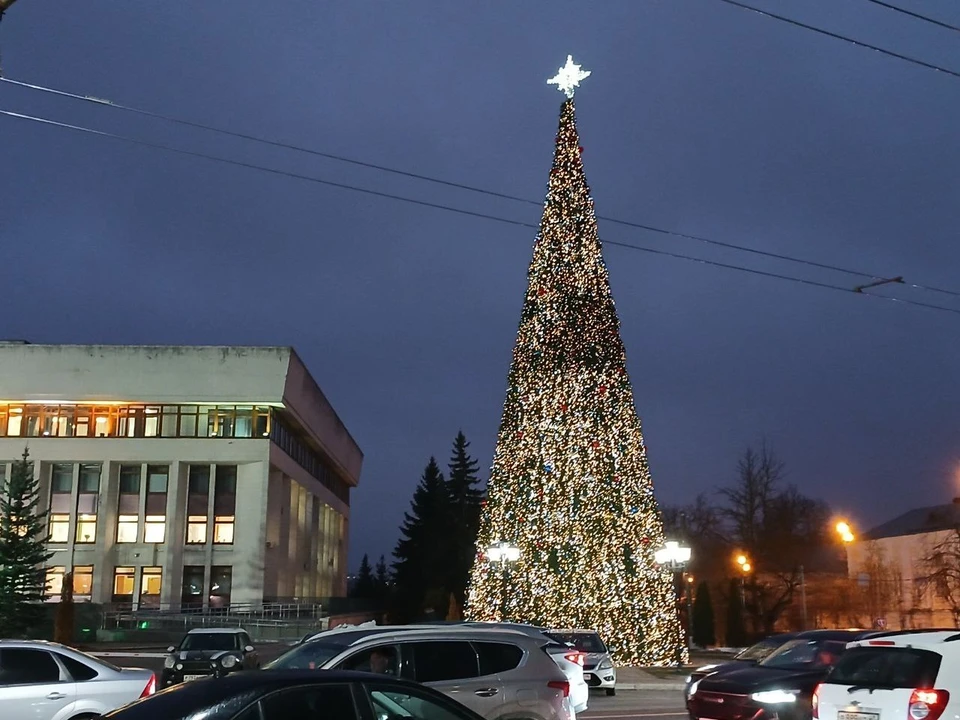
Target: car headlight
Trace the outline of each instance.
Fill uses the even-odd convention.
[[[175,665],[177,659],[171,655],[164,658],[164,669],[172,669]]]
[[[691,697],[696,694],[700,681],[698,680],[691,685],[689,689],[689,694]]]
[[[796,702],[798,696],[801,691],[794,689],[787,690],[779,689],[764,691],[751,694],[751,699],[762,704],[786,704]]]
[[[603,660],[598,666],[597,670],[613,670],[613,665],[610,660]]]
[[[220,661],[223,667],[227,669],[230,669],[236,666],[239,662],[238,658],[234,655],[225,655]]]

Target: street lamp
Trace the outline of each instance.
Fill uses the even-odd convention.
[[[684,546],[675,541],[667,541],[664,547],[654,552],[654,561],[664,569],[673,573],[675,577],[675,589],[692,557],[691,548]],[[677,667],[683,667],[683,658],[684,644],[678,642],[677,653]],[[685,642],[689,647],[689,621],[686,633]],[[680,612],[679,603],[677,609],[679,620]]]
[[[838,521],[835,526],[835,529],[843,543],[848,544],[855,541],[855,537],[849,523],[845,521]]]
[[[488,562],[495,568],[498,564],[502,575],[501,614],[501,621],[506,622],[507,590],[510,566],[518,562],[521,554],[520,548],[513,543],[505,541],[497,541],[487,547],[485,555]]]

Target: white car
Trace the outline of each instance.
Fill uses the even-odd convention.
[[[545,632],[549,637],[574,649],[580,653],[583,659],[582,666],[583,675],[588,686],[594,688],[603,689],[609,697],[616,695],[617,674],[610,652],[596,631],[584,629],[550,629]]]
[[[156,676],[152,671],[141,669],[122,669],[86,654],[60,644],[42,641],[0,640],[0,713],[11,720],[89,720],[156,692]]]
[[[850,643],[824,682],[819,685],[813,694],[813,718],[820,720],[879,720],[883,719],[930,720],[960,716],[960,632],[953,630],[922,631],[918,630],[877,634]]]

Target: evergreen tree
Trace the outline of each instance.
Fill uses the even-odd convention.
[[[370,563],[367,555],[365,554],[362,559],[353,590],[354,597],[365,599],[374,599],[376,592],[376,583]]]
[[[376,565],[375,576],[374,580],[376,589],[375,596],[383,608],[388,605],[391,593],[391,579],[384,556],[381,555]]]
[[[700,647],[708,647],[716,644],[714,611],[708,583],[703,581],[698,586],[693,606],[692,628],[693,642]]]
[[[478,488],[480,481],[478,477],[479,464],[468,452],[470,444],[461,430],[454,440],[453,449],[448,468],[447,488],[451,506],[449,536],[446,540],[451,555],[448,562],[449,574],[447,585],[453,594],[458,607],[462,607],[474,557],[483,492]]]
[[[446,586],[448,574],[446,563],[449,557],[448,538],[450,504],[446,484],[434,457],[432,456],[413,495],[410,512],[406,513],[401,529],[401,536],[394,551],[394,586],[396,594],[398,616],[402,619],[420,619],[426,610],[441,611],[446,607],[448,592]]]
[[[44,564],[53,555],[46,550],[46,512],[40,512],[39,483],[34,479],[28,451],[24,450],[22,458],[13,464],[10,478],[5,484],[3,496],[0,500],[0,637],[13,637],[22,636],[29,632],[39,619],[46,585]]]
[[[510,574],[493,567],[479,553],[472,572],[466,615],[473,620],[491,620],[503,616],[553,627],[588,627],[597,630],[621,665],[671,665],[677,662],[677,639],[681,634],[670,575],[657,566],[654,555],[665,540],[608,277],[602,254],[594,207],[585,178],[569,78],[583,77],[570,58],[555,80],[569,97],[562,105],[545,206],[528,273],[528,281],[477,545],[480,552],[496,541],[513,542],[520,550],[520,559]]]
[[[744,612],[741,579],[734,578],[730,580],[727,610],[726,643],[728,647],[744,647],[747,643],[746,631],[744,621]]]

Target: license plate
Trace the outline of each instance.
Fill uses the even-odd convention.
[[[207,677],[207,675],[193,674],[187,674],[189,675],[184,675],[183,679],[185,682],[190,681],[201,679]]]
[[[837,720],[879,720],[879,713],[856,712],[842,711],[837,712]]]

